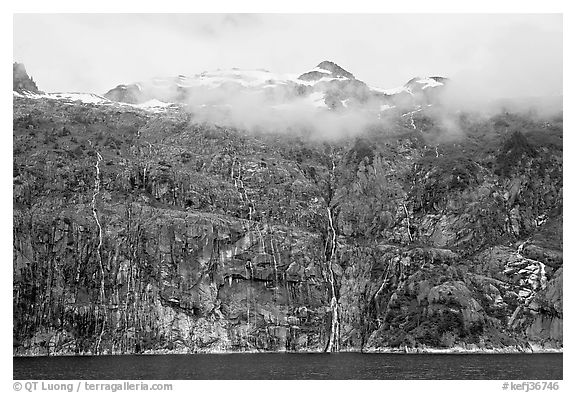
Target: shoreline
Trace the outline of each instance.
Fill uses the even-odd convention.
[[[507,347],[503,348],[483,349],[472,349],[460,347],[448,349],[449,348],[383,348],[360,350],[356,349],[344,350],[337,352],[329,353],[322,351],[260,351],[256,350],[242,351],[210,351],[198,352],[166,350],[154,350],[141,353],[107,353],[103,354],[81,353],[41,354],[33,354],[19,353],[13,354],[13,358],[60,357],[84,357],[117,356],[147,356],[170,355],[219,355],[242,354],[332,354],[336,355],[340,353],[344,354],[348,353],[367,354],[424,355],[489,355],[508,354],[512,355],[517,354],[563,354],[563,348],[546,348],[535,346],[528,348],[522,349]]]

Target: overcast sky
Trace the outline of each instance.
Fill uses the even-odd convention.
[[[303,73],[324,60],[332,60],[368,84],[387,88],[401,85],[414,76],[445,76],[473,86],[482,87],[487,93],[502,97],[562,95],[562,16],[558,14],[539,15],[469,14],[343,14],[305,15],[269,14],[16,14],[14,18],[14,61],[23,62],[41,90],[48,91],[79,91],[103,93],[119,84],[139,81],[158,76],[190,75],[219,68],[263,68],[280,73]]]

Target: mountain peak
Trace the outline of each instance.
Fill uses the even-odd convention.
[[[332,78],[345,79],[356,80],[353,74],[347,71],[335,63],[330,61],[322,61],[312,70],[301,75],[300,75],[298,79],[306,81],[317,81],[323,78]]]
[[[352,73],[349,72],[344,69],[337,64],[333,62],[329,61],[323,61],[319,64],[318,64],[317,68],[322,69],[328,71],[333,75],[345,77],[351,79],[355,79],[355,78]]]
[[[26,92],[35,93],[39,93],[39,90],[36,84],[33,80],[27,73],[26,69],[23,63],[13,62],[13,91],[20,93]]]

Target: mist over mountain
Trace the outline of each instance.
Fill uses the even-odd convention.
[[[370,124],[381,122],[392,112],[408,112],[440,102],[441,93],[449,79],[442,77],[413,78],[404,85],[396,88],[386,89],[370,86],[358,79],[350,72],[331,61],[323,61],[310,70],[298,75],[288,75],[276,74],[264,69],[246,70],[237,68],[207,72],[189,77],[182,75],[166,78],[155,78],[126,85],[119,85],[103,95],[113,101],[136,104],[154,100],[185,105],[198,121],[249,129],[257,128],[283,130],[294,128],[311,128],[326,134],[339,135],[345,132],[356,131]]]
[[[500,98],[490,95],[487,89],[479,81],[466,79],[453,80],[443,76],[415,76],[399,87],[387,88],[368,85],[338,64],[327,60],[300,74],[279,74],[263,69],[219,69],[190,76],[157,77],[119,85],[100,95],[90,92],[53,93],[43,94],[55,98],[78,99],[110,105],[115,103],[134,105],[160,110],[172,106],[181,106],[194,115],[195,121],[249,129],[265,129],[286,130],[296,128],[310,128],[324,135],[334,135],[353,134],[370,125],[386,122],[402,114],[434,108],[434,115],[448,117],[462,111],[491,114],[506,110],[517,112],[536,112],[548,115],[554,115],[562,110],[562,97],[519,97]],[[34,82],[27,81],[29,90],[21,86],[16,88],[20,76],[15,76],[15,89],[16,93],[35,94]]]
[[[369,86],[335,63],[328,61],[323,61],[310,71],[305,72],[300,75],[289,75],[275,74],[267,70],[245,70],[236,68],[203,73],[189,77],[183,75],[167,78],[156,78],[127,85],[119,85],[103,95],[108,98],[115,101],[131,103],[141,103],[151,99],[156,99],[187,104],[197,91],[207,95],[206,104],[216,105],[225,103],[214,102],[213,96],[219,91],[223,92],[221,100],[225,101],[226,96],[243,92],[260,92],[266,101],[261,103],[271,105],[288,103],[296,99],[313,97],[312,101],[316,106],[331,109],[347,108],[356,105],[367,104],[374,101],[391,106],[396,102],[414,106],[420,104],[429,99],[433,90],[441,90],[448,78],[441,77],[423,78],[413,78],[403,86],[393,89],[385,89]],[[396,99],[401,95],[410,96],[411,100],[405,97]]]

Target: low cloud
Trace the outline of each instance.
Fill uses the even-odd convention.
[[[385,120],[376,108],[376,104],[366,103],[362,106],[351,108],[329,109],[324,102],[324,94],[320,92],[313,92],[300,96],[283,89],[248,90],[229,88],[222,88],[213,90],[203,89],[192,90],[187,98],[188,110],[192,113],[194,122],[205,122],[252,131],[281,132],[306,132],[316,137],[325,138],[338,138],[343,136],[357,134],[369,125],[384,124]]]

